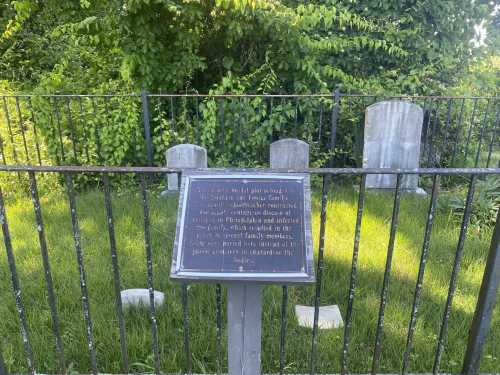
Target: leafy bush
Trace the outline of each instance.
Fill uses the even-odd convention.
[[[470,222],[477,232],[481,232],[483,228],[494,226],[500,205],[500,177],[495,175],[480,179],[476,183],[475,192],[472,204],[472,209]],[[466,189],[462,186],[442,194],[438,201],[440,210],[449,215],[454,220],[461,221],[464,213],[465,201],[467,193]]]

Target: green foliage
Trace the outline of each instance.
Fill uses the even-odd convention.
[[[56,1],[19,0],[3,5],[0,21],[3,31],[0,40],[1,67],[0,76],[20,88],[72,92],[92,91],[97,92],[144,88],[153,91],[195,90],[205,92],[222,83],[225,77],[244,82],[251,91],[257,91],[271,71],[276,79],[264,88],[269,92],[313,92],[329,90],[338,86],[344,90],[419,93],[440,92],[457,82],[460,72],[466,72],[469,60],[483,54],[496,44],[497,33],[492,33],[488,46],[472,49],[470,41],[474,36],[474,25],[481,23],[490,29],[499,16],[492,13],[494,5],[487,1],[476,1],[473,6],[466,0],[452,2],[421,0],[412,2],[390,1],[334,1],[192,0]]]
[[[98,0],[60,1],[18,0],[0,5],[0,78],[6,81],[10,92],[111,94],[137,92],[145,88],[148,92],[257,93],[293,93],[330,92],[334,88],[352,92],[424,94],[467,91],[467,87],[478,86],[469,93],[496,94],[498,86],[494,48],[498,43],[494,25],[498,23],[498,13],[491,12],[495,4],[482,0],[471,5],[468,0],[450,1],[417,0],[412,2],[367,0],[318,1],[210,0]],[[258,98],[228,100],[223,103],[213,98],[194,103],[191,99],[176,100],[173,112],[165,100],[151,101],[150,110],[155,164],[163,164],[165,150],[172,145],[195,140],[207,147],[215,165],[264,165],[267,161],[267,145],[277,137],[296,136],[310,143],[314,160],[328,160],[327,142],[329,134],[327,118],[332,106],[332,100],[310,103],[305,100],[265,102]],[[70,100],[69,109],[63,99],[54,104],[42,97],[33,102],[36,116],[26,115],[26,128],[36,122],[40,129],[45,159],[61,163],[103,163],[115,165],[142,164],[146,161],[139,97],[120,97],[108,101]],[[362,112],[368,103],[359,102],[342,108],[338,126],[338,142],[333,154],[338,166],[360,164]],[[437,127],[442,143],[435,146],[441,150],[439,165],[450,165],[453,143],[443,140],[467,138],[463,128],[455,127],[461,110],[454,107],[451,112],[451,126],[445,131],[443,126]],[[472,48],[470,41],[474,36],[474,26],[481,23],[490,31],[485,46]],[[318,114],[322,109],[325,113],[322,137],[312,132],[318,128]],[[444,110],[434,120],[442,125],[447,121]],[[54,108],[59,105],[60,119],[56,118]],[[57,125],[61,128],[62,136],[57,135]]]
[[[496,220],[500,204],[500,177],[496,176],[491,176],[481,180],[478,180],[476,184],[475,193],[472,204],[471,223],[476,233],[482,233],[487,227],[491,227],[495,225]],[[450,216],[458,223],[462,220],[464,210],[466,193],[467,193],[463,187],[458,187],[443,195],[439,202],[439,206],[442,211]]]

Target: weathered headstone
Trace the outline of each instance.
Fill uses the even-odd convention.
[[[303,168],[309,168],[309,144],[298,139],[288,138],[273,142],[270,146],[270,167],[275,169],[284,168],[294,169]]]
[[[297,169],[309,167],[309,145],[305,142],[297,139],[287,138],[272,143],[270,146],[270,167],[274,169]],[[343,326],[343,322],[338,305],[332,305],[330,306],[323,306],[319,308],[319,314],[320,318],[319,325],[320,328],[337,328]],[[295,305],[295,312],[299,325],[308,328],[312,328],[314,316],[314,307],[308,306]]]
[[[382,168],[415,169],[419,167],[421,137],[423,118],[423,111],[421,107],[415,104],[403,101],[383,101],[371,105],[366,109],[365,118],[363,159],[363,168]],[[367,175],[366,184],[367,188],[378,189],[394,189],[396,185],[396,175],[385,174]],[[426,194],[423,190],[418,188],[418,175],[405,175],[402,181],[402,190],[420,193]]]
[[[228,291],[228,367],[230,375],[260,375],[261,359],[261,303],[262,283],[273,283],[281,285],[314,282],[314,273],[311,228],[310,183],[308,174],[288,174],[238,172],[210,174],[187,170],[182,176],[176,234],[172,259],[171,278],[184,280],[226,282]]]
[[[207,152],[205,148],[191,144],[180,144],[169,148],[166,152],[166,159],[167,167],[176,168],[207,168]],[[173,192],[178,191],[178,176],[175,172],[168,174],[168,188],[167,192]]]

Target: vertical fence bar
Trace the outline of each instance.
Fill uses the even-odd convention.
[[[455,256],[449,287],[447,298],[438,340],[433,367],[433,374],[437,374],[439,370],[439,366],[444,349],[444,342],[447,332],[448,323],[451,311],[452,304],[457,282],[457,279],[460,268],[468,225],[472,208],[472,204],[477,176],[478,175],[472,175],[469,185],[464,211],[459,238],[456,250]]]
[[[478,99],[474,97],[474,101],[473,108],[470,120],[469,130],[468,131],[465,149],[464,156],[464,160],[466,164],[467,160],[469,150],[469,146],[471,139],[473,129],[474,125],[475,117],[477,106]]]
[[[497,132],[498,124],[500,120],[500,107],[497,111],[494,122],[491,139],[489,143],[489,148],[486,166],[488,169],[490,163],[494,144],[498,142],[497,136]]]
[[[321,141],[323,122],[323,103],[320,97],[320,109],[319,118],[318,135],[317,142],[319,147],[321,148]]]
[[[142,174],[140,175],[141,187],[141,193],[143,210],[144,226],[144,239],[147,263],[147,281],[149,293],[149,298],[150,302],[149,307],[151,326],[152,343],[153,349],[155,374],[160,375],[160,362],[158,344],[158,333],[156,316],[154,295],[153,272],[152,251],[150,235],[149,208],[146,176]]]
[[[406,348],[404,353],[401,373],[403,375],[407,374],[412,347],[414,331],[416,326],[417,313],[421,298],[424,274],[428,258],[433,223],[435,214],[436,204],[439,186],[439,176],[434,174],[431,197],[431,201],[429,206],[427,218],[424,235],[421,257],[415,290],[407,337]]]
[[[27,144],[24,126],[24,123],[22,115],[20,106],[19,97],[15,96],[16,111],[17,113],[19,123],[19,127],[21,134],[24,148],[25,152],[25,156],[27,164],[30,164],[30,159]]]
[[[152,144],[150,124],[149,112],[148,101],[148,96],[144,89],[141,93],[141,98],[143,118],[144,134],[145,139],[147,156],[147,160],[148,166],[153,166],[153,155]]]
[[[294,121],[294,138],[298,138],[298,118],[299,106],[299,102],[298,97],[295,97],[295,102]]]
[[[433,102],[432,98],[425,98],[424,107],[424,115],[426,109],[428,114],[426,121],[425,126],[423,126],[423,131],[422,138],[424,143],[421,152],[421,154],[422,164],[426,154],[428,155],[429,143],[429,136],[431,123],[433,106],[434,102]],[[427,100],[429,100],[429,103],[427,103]],[[425,115],[424,118],[425,120]]]
[[[355,228],[353,251],[351,270],[349,293],[347,304],[346,319],[344,330],[344,338],[342,356],[341,375],[347,374],[348,370],[348,353],[350,341],[350,333],[352,325],[352,318],[357,276],[357,265],[359,250],[360,237],[363,211],[364,209],[366,182],[366,174],[361,175],[361,181],[359,187],[357,214]]]
[[[190,374],[192,373],[192,369],[191,356],[189,341],[189,324],[188,293],[188,284],[183,282],[182,287],[182,295],[183,317],[184,344],[185,360],[185,373]]]
[[[27,364],[28,374],[35,375],[33,355],[32,347],[30,341],[28,328],[24,306],[22,299],[15,260],[6,213],[2,190],[0,188],[0,220],[2,225],[2,229],[9,268],[10,269],[12,286],[13,290],[20,323],[20,329],[24,347]]]
[[[273,141],[274,131],[272,120],[273,113],[274,101],[273,97],[272,96],[269,100],[269,110],[267,114],[268,123],[269,127],[268,136],[268,141],[270,145]]]
[[[63,139],[62,137],[61,122],[58,104],[57,101],[57,97],[53,97],[53,104],[55,112],[56,122],[59,140],[59,141],[61,148],[61,159],[64,164],[65,161],[65,155]]]
[[[336,144],[336,136],[337,124],[339,115],[340,107],[340,90],[336,89],[333,94],[333,98],[331,118],[331,127],[330,140],[329,149],[332,154],[328,162],[328,167],[333,167],[334,157],[334,151]]]
[[[32,96],[28,97],[28,103],[31,115],[32,122],[33,126],[34,137],[36,150],[37,154],[37,158],[39,165],[42,165],[40,148],[39,143],[37,128],[35,118],[34,111],[32,103],[32,98],[30,97]]]
[[[49,121],[50,132],[50,136],[55,140],[57,139],[56,128],[54,117],[53,103],[52,102],[51,97],[48,97],[47,100],[49,106],[50,106],[48,115],[49,115],[48,121]],[[59,144],[56,144],[55,151],[55,157],[57,165],[58,165],[62,164],[61,158],[59,152]]]
[[[477,168],[478,166],[480,155],[482,144],[483,137],[487,122],[488,122],[488,118],[490,105],[490,99],[488,99],[487,102],[485,112],[483,117],[482,124],[480,130],[478,142],[476,155],[475,158],[474,167]]]
[[[320,298],[322,283],[322,275],[324,267],[324,247],[325,239],[326,217],[328,195],[330,176],[328,175],[323,175],[322,188],[322,197],[321,206],[320,223],[319,244],[317,265],[315,294],[314,303],[314,317],[312,335],[311,355],[310,359],[309,374],[314,375],[315,373],[315,367],[316,361],[318,326],[319,312]]]
[[[128,357],[126,336],[121,294],[120,275],[118,259],[116,248],[116,243],[114,227],[114,220],[113,216],[111,192],[108,173],[103,173],[102,179],[104,190],[105,205],[110,246],[110,250],[113,278],[113,283],[115,295],[115,305],[119,328],[120,345],[122,360],[122,367],[123,373],[127,374],[129,371],[129,361]]]
[[[5,145],[4,139],[0,132],[0,151],[2,159],[3,164],[5,165],[7,164],[6,161],[4,145]]]
[[[222,356],[222,296],[221,285],[217,283],[216,288],[216,333],[217,367],[217,373],[218,375],[222,374],[222,365],[223,361]]]
[[[448,137],[449,129],[451,121],[452,103],[452,99],[448,99],[447,107],[446,122],[445,121],[444,135],[443,146],[446,147]]]
[[[199,97],[197,96],[195,97],[196,115],[196,124],[195,128],[196,142],[197,145],[200,145],[200,128],[199,130],[200,125],[199,106]]]
[[[15,145],[14,137],[11,124],[9,112],[8,107],[7,100],[5,96],[3,96],[3,104],[5,117],[9,136],[12,148],[12,155],[14,160],[16,164],[19,164],[19,162]]]
[[[460,138],[459,136],[462,125],[463,116],[465,104],[465,98],[462,99],[462,100],[460,112],[458,120],[457,128],[456,133],[456,137],[454,141],[452,156],[451,163],[451,167],[452,165],[453,167],[456,156],[458,148],[458,146]]]
[[[5,166],[6,164],[6,160],[4,146],[4,140],[2,136],[0,134],[0,151],[2,159],[2,162]]]
[[[46,239],[42,214],[37,185],[36,178],[34,172],[29,172],[30,190],[35,216],[41,254],[42,258],[47,294],[48,303],[51,311],[52,325],[52,330],[55,338],[56,350],[58,355],[59,367],[61,374],[65,374],[66,370],[62,338],[60,334],[60,327],[57,309],[50,263],[48,253]]]
[[[288,293],[288,286],[282,286],[282,298],[281,315],[280,338],[280,360],[279,371],[280,375],[284,375],[284,370],[286,358],[286,331],[287,315]]]
[[[98,161],[100,164],[103,160],[101,152],[101,145],[98,125],[96,122],[94,130],[94,134],[96,145],[96,149]],[[94,119],[97,119],[97,110],[95,101],[93,97],[90,98],[91,101],[92,109]]]
[[[436,151],[434,147],[435,139],[439,124],[439,108],[441,103],[438,98],[436,100],[434,115],[434,121],[430,122],[431,126],[427,160],[429,167],[435,167],[436,161],[436,154],[435,156]],[[431,114],[430,116],[432,116],[432,112]]]
[[[241,108],[242,110],[241,98],[237,98],[236,100],[235,98],[235,107],[237,103],[238,109],[238,115],[237,128],[237,132],[238,133],[234,132],[235,136],[234,139],[235,139],[234,143],[236,146],[239,142],[241,148],[242,134],[242,117],[243,119]]]
[[[462,374],[467,375],[476,375],[478,372],[482,348],[488,335],[490,328],[492,316],[499,287],[500,279],[500,214],[498,212],[495,227],[490,246],[489,254],[487,259],[481,287],[476,305],[474,316],[469,333],[469,338],[464,360]]]
[[[171,96],[170,99],[170,110],[171,120],[172,128],[175,128],[175,110],[174,97]]]
[[[75,243],[75,249],[76,257],[80,279],[80,285],[82,296],[82,300],[83,314],[86,327],[86,333],[92,370],[94,375],[98,374],[96,354],[93,332],[93,326],[90,311],[89,299],[88,294],[86,276],[83,259],[83,254],[81,246],[81,237],[76,208],[76,200],[74,191],[72,178],[69,173],[64,173],[70,210],[74,243]]]
[[[86,158],[88,164],[90,164],[90,160],[88,144],[89,136],[87,130],[87,125],[84,120],[84,112],[83,107],[82,98],[83,97],[79,96],[77,98],[79,106],[79,112],[80,122],[82,129],[84,140],[84,150]]]
[[[220,128],[220,135],[221,149],[221,153],[225,152],[224,151],[225,143],[225,133],[224,112],[224,99],[220,98],[218,102],[219,103],[218,107],[218,111]]]
[[[236,146],[238,142],[238,138],[237,137],[238,133],[240,130],[240,114],[236,109],[236,105],[238,98],[228,98],[231,117],[230,119],[231,125],[230,129],[231,131],[230,136],[231,140],[231,144]]]
[[[70,97],[66,97],[65,101],[68,123],[72,145],[73,154],[74,160],[74,162],[78,164],[78,159],[76,145],[75,132],[72,115],[71,110],[71,99]]]
[[[388,296],[388,289],[390,278],[391,269],[398,223],[401,194],[402,174],[397,174],[396,186],[391,223],[390,234],[383,283],[381,294],[378,320],[376,332],[375,346],[374,350],[371,373],[373,375],[377,373],[379,366],[381,351],[381,343],[384,320],[385,309]]]

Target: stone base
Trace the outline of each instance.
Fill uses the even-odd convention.
[[[137,288],[133,289],[122,290],[120,293],[123,307],[125,308],[133,306],[134,307],[139,307],[141,306],[145,307],[149,306],[150,302],[149,295],[149,289],[144,289]],[[154,302],[156,307],[163,305],[164,299],[164,293],[154,290]]]
[[[343,321],[338,305],[331,305],[327,306],[323,306],[319,308],[318,324],[318,328],[323,329],[330,329],[343,327]],[[299,325],[303,327],[309,328],[313,328],[314,320],[314,306],[295,305],[295,313],[297,317]]]
[[[160,197],[174,197],[178,195],[179,194],[179,190],[172,190],[166,189],[160,193]]]

